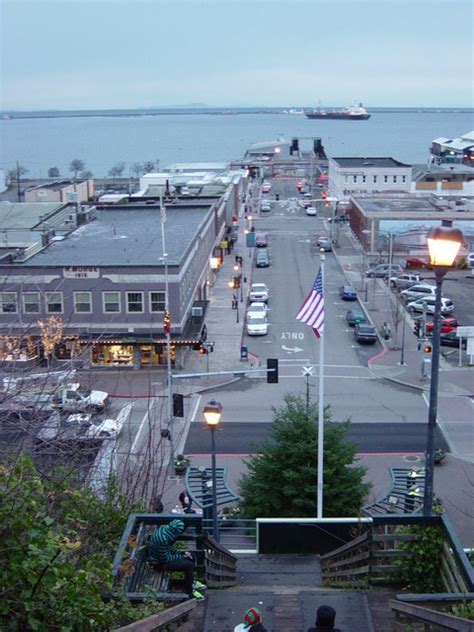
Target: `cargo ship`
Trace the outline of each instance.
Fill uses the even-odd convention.
[[[305,112],[306,117],[310,119],[317,119],[321,120],[325,119],[332,120],[366,120],[370,118],[370,115],[360,102],[359,104],[345,109],[328,111],[323,110],[320,108]]]

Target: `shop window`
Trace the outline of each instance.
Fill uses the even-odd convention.
[[[150,292],[150,312],[165,312],[165,302],[166,298],[165,296],[165,292]]]
[[[39,313],[40,311],[39,292],[26,292],[22,294],[23,308],[23,313]]]
[[[143,292],[127,292],[127,313],[143,313]]]
[[[75,313],[92,313],[91,292],[74,292],[74,309]]]
[[[46,304],[46,313],[63,313],[63,297],[62,292],[45,292]]]
[[[118,313],[121,311],[120,298],[120,292],[112,291],[108,292],[102,292],[103,306],[103,313]]]
[[[17,313],[17,294],[14,292],[0,292],[0,313]]]
[[[133,366],[133,345],[115,344],[98,344],[93,347],[91,353],[91,365],[108,366]]]

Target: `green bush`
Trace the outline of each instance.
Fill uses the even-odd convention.
[[[85,632],[103,630],[138,619],[159,609],[156,602],[137,609],[121,598],[111,600],[112,582],[111,563],[129,512],[139,508],[130,506],[112,481],[103,499],[97,499],[89,488],[74,488],[69,476],[61,472],[50,472],[49,478],[41,477],[28,457],[22,456],[10,467],[0,466],[0,528],[2,559],[0,570],[0,584],[2,592],[0,603],[0,628],[13,631],[28,630],[52,630]]]
[[[399,577],[404,584],[405,588],[417,593],[434,593],[444,591],[439,571],[441,564],[443,540],[442,530],[438,527],[415,526],[411,525],[399,528],[398,533],[411,534],[416,536],[416,540],[401,543],[400,548],[411,553],[411,556],[398,559],[393,563],[399,568]]]

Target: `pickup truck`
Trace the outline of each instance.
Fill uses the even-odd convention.
[[[62,387],[55,392],[52,399],[52,408],[66,412],[84,412],[89,411],[97,413],[103,413],[109,404],[109,400],[108,393],[101,391],[89,390],[82,388],[78,382],[73,384],[68,384]]]

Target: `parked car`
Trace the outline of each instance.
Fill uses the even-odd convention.
[[[390,264],[386,263],[387,264],[379,264],[373,267],[368,269],[365,274],[368,277],[384,278],[401,274],[403,271],[402,265],[394,263]]]
[[[258,317],[254,318],[249,318],[247,321],[247,333],[249,336],[262,335],[266,335],[268,332],[268,322],[266,317]]]
[[[251,302],[256,301],[261,301],[267,303],[269,295],[269,291],[267,287],[264,283],[255,283],[251,285],[249,293],[249,299]]]
[[[322,251],[327,252],[331,252],[332,250],[332,245],[331,241],[327,238],[323,237],[321,237],[317,239],[317,244]]]
[[[426,297],[435,297],[436,287],[425,283],[420,284],[416,284],[404,290],[400,294],[401,298],[407,302],[413,301],[419,298]]]
[[[357,289],[352,286],[348,285],[344,285],[340,287],[339,293],[342,300],[352,301],[357,300]]]
[[[247,312],[247,318],[251,318],[262,317],[267,315],[267,307],[266,303],[262,302],[254,302],[249,305]]]
[[[466,261],[468,268],[474,268],[474,252],[471,252],[467,255],[466,260]]]
[[[262,233],[258,233],[256,234],[255,243],[257,248],[266,248],[268,244],[266,235]]]
[[[459,348],[460,344],[461,338],[457,337],[456,330],[451,331],[446,333],[440,333],[440,344],[443,346],[448,346],[452,347]],[[466,338],[462,338],[462,349],[466,350],[467,346],[467,342]]]
[[[116,438],[120,435],[123,425],[118,420],[112,419],[106,419],[97,425],[91,424],[87,430],[86,437],[91,438]]]
[[[317,216],[317,211],[315,207],[313,206],[310,206],[306,207],[306,215],[311,216]]]
[[[309,199],[304,199],[301,203],[302,207],[306,209],[311,206],[312,206],[312,201]]]
[[[398,276],[391,277],[389,281],[390,287],[402,290],[410,287],[422,281],[422,277],[416,273],[405,273]]]
[[[256,263],[256,267],[269,267],[270,263],[270,262],[267,249],[262,249],[258,251],[257,250]]]
[[[428,258],[418,257],[408,257],[405,262],[405,267],[408,268],[426,268],[429,262]]]
[[[426,305],[426,312],[432,314],[434,313],[435,309],[435,296],[431,297],[423,297],[409,303],[408,303],[407,307],[408,311],[413,312],[424,312],[424,305]],[[441,298],[441,314],[443,315],[451,313],[454,311],[454,303],[448,298]]]
[[[351,309],[346,312],[346,320],[349,326],[355,326],[356,324],[365,323],[366,319],[365,314],[361,310],[357,309]]]
[[[374,344],[377,340],[377,335],[375,326],[369,324],[363,323],[357,323],[354,328],[354,334],[357,342],[370,344]]]
[[[449,317],[451,318],[446,318],[441,320],[441,333],[449,333],[457,330],[458,322],[456,318]],[[431,334],[433,331],[434,325],[433,321],[426,324],[425,330],[427,334]]]

